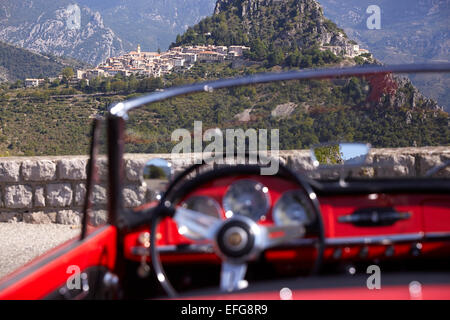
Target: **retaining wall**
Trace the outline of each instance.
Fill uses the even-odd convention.
[[[57,157],[12,157],[0,158],[0,222],[54,223],[78,225],[85,195],[86,166],[88,158],[84,156],[59,156]],[[379,177],[412,176],[422,176],[434,166],[450,160],[450,147],[427,147],[420,148],[373,149],[369,157],[369,163],[375,164],[376,168],[368,168],[355,171],[352,175]],[[181,170],[190,164],[189,158],[183,157],[171,158],[170,154],[126,154],[125,159],[125,170],[124,199],[126,207],[134,207],[142,204],[150,199],[150,191],[141,182],[140,173],[147,159],[159,157],[172,160],[176,172]],[[94,219],[99,223],[105,220],[107,195],[106,188],[106,174],[107,170],[106,159],[102,158],[98,160],[99,176],[99,183],[94,186],[93,196],[94,208]],[[308,150],[280,151],[280,161],[296,170],[309,172],[313,169]],[[438,174],[450,178],[450,167]],[[311,173],[316,176],[330,173]]]

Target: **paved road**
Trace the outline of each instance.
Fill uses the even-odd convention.
[[[59,244],[64,242],[80,233],[80,229],[65,225],[47,224],[42,224],[38,225],[34,224],[16,223],[0,223],[0,278],[1,278],[29,261]]]

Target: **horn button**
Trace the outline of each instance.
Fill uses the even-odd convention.
[[[238,221],[234,220],[225,223],[218,231],[216,240],[219,248],[222,253],[227,256],[234,258],[239,258],[244,256],[250,253],[254,247],[255,243],[255,236],[251,228],[248,224],[243,221]]]

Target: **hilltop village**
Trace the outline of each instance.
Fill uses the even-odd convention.
[[[82,79],[89,85],[89,81],[98,77],[112,77],[118,74],[127,77],[133,74],[138,76],[158,78],[171,73],[192,68],[196,62],[207,63],[215,63],[234,60],[243,58],[246,51],[250,51],[250,47],[240,45],[224,46],[206,45],[208,46],[199,45],[178,47],[174,47],[164,52],[150,52],[142,51],[139,44],[136,50],[129,52],[117,57],[111,57],[93,69],[78,69],[68,81],[70,85],[78,85]],[[370,55],[369,51],[361,48],[356,44],[349,44],[345,47],[339,46],[324,45],[320,47],[320,51],[331,51],[334,55],[351,58]],[[45,81],[44,79],[25,79],[25,87],[37,87],[42,85]],[[63,78],[61,74],[58,78],[61,80]],[[51,78],[50,82],[54,81],[55,78]]]
[[[148,52],[142,51],[139,44],[137,50],[129,52],[119,57],[111,57],[93,69],[85,70],[77,70],[76,75],[77,79],[85,79],[89,80],[98,76],[113,76],[119,73],[124,76],[128,76],[132,74],[141,75],[145,77],[160,77],[181,69],[189,69],[197,62],[209,63],[220,62],[227,60],[233,60],[243,56],[244,52],[251,49],[245,46],[216,46],[212,45],[204,46],[172,47],[169,51],[163,52]]]

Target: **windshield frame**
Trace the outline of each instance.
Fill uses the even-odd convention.
[[[450,72],[450,63],[429,63],[425,64],[374,65],[357,67],[332,68],[299,70],[294,70],[281,72],[259,73],[253,75],[219,80],[202,82],[184,86],[175,87],[152,93],[135,98],[112,104],[108,110],[108,115],[128,119],[128,112],[144,105],[191,93],[200,92],[211,92],[216,89],[247,85],[290,80],[302,80],[325,79],[340,77],[344,77],[393,73],[398,74],[421,73],[441,73]]]
[[[393,73],[398,74],[421,73],[443,73],[450,72],[450,63],[433,63],[431,64],[417,64],[383,65],[355,67],[302,70],[255,74],[249,76],[202,82],[184,86],[175,87],[151,93],[135,98],[112,104],[108,109],[106,118],[107,132],[108,183],[107,193],[108,197],[108,222],[120,228],[126,227],[126,222],[122,214],[125,209],[123,201],[124,165],[125,136],[126,122],[128,118],[128,112],[139,107],[170,98],[197,92],[211,92],[216,89],[226,88],[246,85],[293,80],[330,79],[329,78]]]

